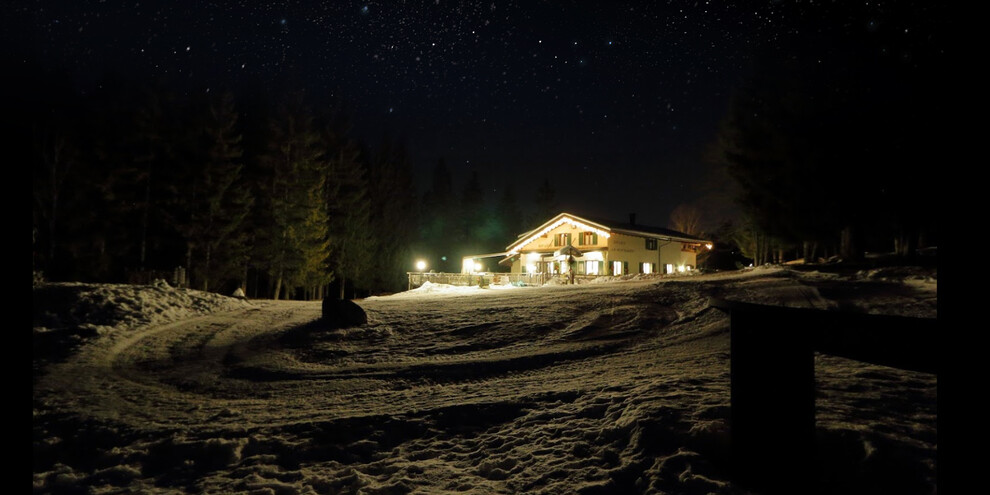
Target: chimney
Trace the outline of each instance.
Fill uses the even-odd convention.
[[[631,225],[635,225],[636,213],[630,213],[629,216],[629,224]]]

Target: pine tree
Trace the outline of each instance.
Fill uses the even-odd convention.
[[[39,218],[44,220],[43,232],[47,243],[44,260],[50,267],[55,261],[60,239],[60,216],[66,182],[79,158],[79,152],[72,136],[73,129],[67,126],[71,119],[60,111],[53,110],[49,119],[35,126],[34,133],[35,138],[34,151],[40,162],[34,168],[33,196],[36,228]]]
[[[498,243],[496,250],[500,250],[511,243],[517,236],[523,232],[523,221],[522,214],[517,201],[512,184],[506,184],[503,189],[503,193],[498,204],[496,217],[498,218],[500,228],[496,239]]]
[[[234,99],[232,93],[224,93],[210,105],[209,116],[204,132],[209,144],[209,150],[202,167],[197,175],[200,186],[199,199],[196,203],[197,211],[192,212],[192,245],[199,246],[202,258],[198,271],[199,284],[204,291],[209,290],[211,282],[222,277],[238,278],[246,265],[248,253],[245,244],[244,221],[250,211],[252,199],[249,189],[242,179],[242,163],[241,136],[237,129],[238,115],[234,107]]]
[[[417,216],[416,205],[408,156],[403,146],[395,143],[386,136],[378,153],[373,156],[369,170],[369,200],[371,207],[371,228],[374,257],[370,288],[377,291],[401,291],[406,285],[406,273],[412,263],[409,246],[414,239]]]
[[[484,208],[484,194],[476,170],[472,172],[465,185],[460,198],[457,238],[459,246],[459,257],[472,254],[479,254],[483,248],[484,242],[483,227],[486,219]]]
[[[296,95],[287,103],[280,105],[270,124],[267,151],[261,158],[267,177],[264,185],[262,207],[266,222],[270,224],[264,236],[259,236],[257,245],[258,255],[274,282],[272,297],[278,299],[285,285],[285,293],[298,287],[314,288],[328,283],[333,277],[327,262],[329,255],[328,222],[325,190],[327,177],[327,165],[319,135],[314,128],[313,118],[305,108],[300,96]]]
[[[536,210],[534,219],[530,222],[535,224],[544,222],[561,212],[557,211],[558,205],[555,198],[555,191],[552,187],[548,179],[544,179],[543,183],[541,184],[536,192],[535,201]]]
[[[451,175],[442,157],[437,163],[432,172],[432,188],[423,196],[423,208],[421,218],[421,241],[430,256],[432,265],[442,272],[452,271],[454,254],[458,241],[456,232],[458,224],[456,201],[453,190]]]
[[[345,299],[347,281],[353,285],[365,283],[366,275],[370,272],[372,259],[368,191],[365,168],[357,145],[345,136],[339,125],[328,125],[324,132],[324,139],[328,149],[328,186],[326,190],[327,211],[329,218],[329,238],[332,254],[330,264],[339,285],[339,299]]]

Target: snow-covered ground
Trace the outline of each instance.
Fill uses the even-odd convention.
[[[320,302],[248,301],[170,287],[49,284],[35,287],[33,460],[36,493],[371,493],[747,493],[728,477],[729,331],[727,314],[707,305],[709,297],[782,305],[930,317],[937,317],[937,276],[934,270],[886,269],[846,274],[760,267],[749,271],[566,286],[459,288],[431,285],[409,292],[357,301],[369,314],[366,326],[330,330],[320,325]],[[814,493],[937,493],[937,376],[822,356],[816,357],[819,481],[799,491]]]

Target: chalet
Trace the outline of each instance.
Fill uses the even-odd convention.
[[[507,246],[505,256],[499,264],[511,266],[511,273],[540,273],[553,275],[566,273],[573,266],[576,275],[616,275],[684,272],[696,268],[698,253],[705,249],[711,249],[711,241],[668,229],[635,224],[635,215],[630,215],[630,223],[623,223],[587,218],[564,212],[557,215],[531,231],[521,234],[515,242]]]

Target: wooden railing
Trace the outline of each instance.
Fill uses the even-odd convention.
[[[937,319],[861,314],[762,305],[712,299],[710,305],[730,312],[731,352],[731,453],[734,477],[742,483],[770,493],[784,493],[808,486],[815,450],[815,398],[814,353],[818,352],[893,367],[938,374],[938,354]]]
[[[428,281],[435,284],[447,284],[457,286],[498,285],[541,286],[552,280],[556,280],[562,283],[568,283],[570,280],[567,274],[529,273],[487,273],[479,274],[416,272],[407,272],[408,278],[408,291],[419,287]],[[574,284],[585,283],[606,275],[576,275],[574,277]]]
[[[456,286],[499,285],[513,284],[517,285],[536,286],[546,283],[551,276],[544,274],[496,273],[473,274],[434,272],[407,272],[409,290],[419,287],[428,282],[435,284],[447,284]]]

